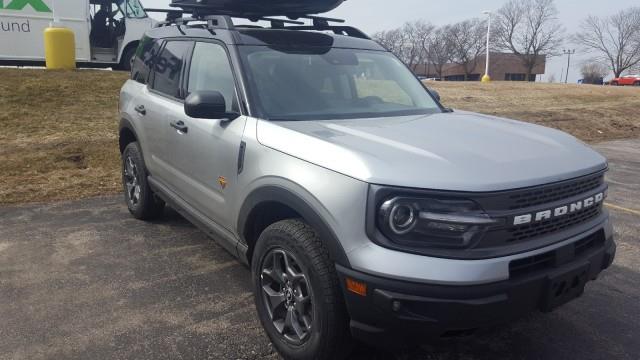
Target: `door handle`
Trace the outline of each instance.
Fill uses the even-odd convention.
[[[177,122],[172,122],[171,121],[170,126],[175,129],[179,132],[182,133],[186,133],[188,132],[188,128],[183,121],[179,121]]]
[[[144,106],[145,105],[138,105],[133,109],[141,115],[146,115],[146,110]]]

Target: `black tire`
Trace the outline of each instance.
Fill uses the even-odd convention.
[[[120,62],[117,67],[117,70],[127,71],[131,71],[132,66],[132,62],[136,52],[136,47],[130,47],[124,51],[121,58]]]
[[[260,321],[278,352],[286,360],[309,360],[342,359],[347,357],[351,354],[352,344],[348,324],[348,317],[334,264],[330,259],[328,252],[315,230],[300,219],[288,219],[273,224],[266,228],[260,236],[253,254],[252,267],[255,301]],[[284,278],[290,280],[290,284],[275,291],[278,299],[274,301],[267,300],[265,286],[273,290],[272,284],[279,282],[270,280],[278,276],[268,275],[276,273],[275,269],[284,263],[283,256],[288,256],[292,272],[280,271]],[[296,324],[307,335],[299,342],[293,341],[297,334],[293,325],[286,325],[289,310],[298,315],[291,315],[289,324]],[[311,300],[298,310],[297,300],[306,294]],[[275,319],[284,313],[286,314],[279,331]],[[297,286],[295,280],[303,275]],[[282,304],[272,308],[273,302]],[[305,286],[299,285],[304,280]],[[289,299],[295,303],[289,304]]]
[[[640,87],[640,81],[637,81],[632,85]]]
[[[152,220],[157,218],[162,215],[165,205],[163,201],[155,197],[149,186],[147,179],[147,171],[145,166],[140,148],[137,142],[133,142],[128,144],[122,154],[122,180],[125,199],[130,213],[136,218],[142,220]]]
[[[610,83],[612,84],[610,85],[614,86],[618,86],[619,84],[619,83],[615,81]]]

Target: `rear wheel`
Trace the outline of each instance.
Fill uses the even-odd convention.
[[[636,81],[633,85],[636,86],[640,86],[640,81]]]
[[[618,86],[620,84],[616,81],[614,81],[610,83],[612,84],[610,85],[614,86]]]
[[[136,218],[142,220],[151,220],[157,218],[162,215],[165,203],[159,199],[156,198],[151,190],[147,181],[147,173],[138,143],[133,142],[127,145],[122,155],[122,180],[125,198],[130,213]]]
[[[317,234],[312,228],[301,220],[292,219],[280,221],[267,227],[260,236],[253,255],[252,266],[255,299],[259,317],[266,332],[277,350],[285,359],[296,360],[303,359],[316,360],[345,358],[350,354],[351,342],[348,327],[348,319],[334,264],[330,259],[327,251]]]
[[[136,52],[136,48],[137,47],[133,46],[126,49],[125,50],[122,55],[120,62],[117,67],[117,70],[127,71],[131,71],[132,66],[132,62]]]

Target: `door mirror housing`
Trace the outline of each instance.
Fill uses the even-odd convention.
[[[427,91],[439,102],[441,102],[441,97],[439,93],[435,90],[431,88],[427,87],[426,86]]]
[[[218,119],[233,120],[241,114],[226,111],[226,104],[224,96],[218,91],[195,91],[185,98],[184,106],[185,114],[193,118],[214,119]]]

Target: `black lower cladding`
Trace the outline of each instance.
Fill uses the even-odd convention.
[[[615,255],[616,248],[613,238],[605,239],[605,232],[600,230],[576,242],[541,255],[513,261],[510,267],[510,280],[481,285],[455,286],[421,284],[375,277],[338,266],[338,272],[344,289],[346,276],[367,283],[367,296],[361,296],[345,290],[345,298],[351,318],[351,331],[355,338],[380,346],[397,346],[409,343],[422,342],[450,336],[467,335],[478,329],[504,323],[536,310],[547,312],[581,295],[587,282],[596,278],[600,272],[610,266]]]

